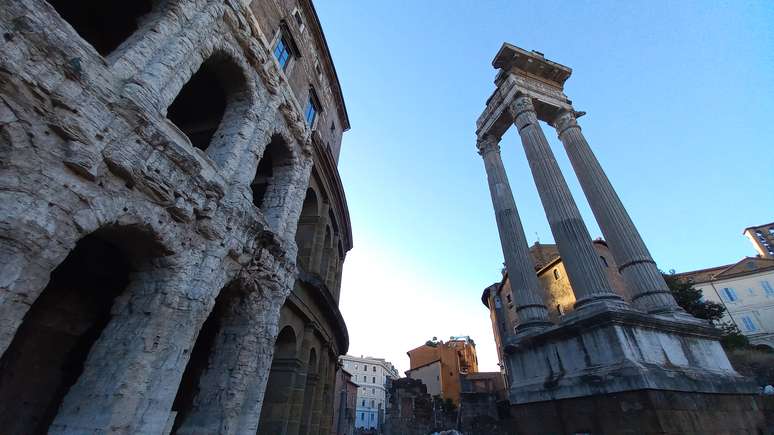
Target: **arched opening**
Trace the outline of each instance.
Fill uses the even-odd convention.
[[[268,434],[283,433],[287,424],[287,416],[290,411],[290,400],[295,379],[296,371],[300,361],[296,358],[297,340],[296,335],[292,327],[286,325],[279,333],[275,343],[274,354],[270,373],[266,388],[259,424],[258,434]]]
[[[292,165],[292,156],[287,144],[280,135],[274,135],[265,149],[262,157],[258,164],[255,176],[251,184],[254,205],[265,212],[267,209],[281,205],[284,199],[283,194],[288,188],[290,183],[289,175]]]
[[[0,359],[0,423],[3,433],[46,434],[65,395],[81,376],[89,352],[111,319],[111,308],[115,299],[128,287],[132,272],[151,257],[161,253],[146,234],[131,228],[112,227],[97,231],[81,239],[62,263],[51,273],[49,283],[27,312],[9,347]]]
[[[153,2],[149,0],[115,1],[99,0],[46,0],[51,4],[61,17],[69,23],[83,39],[90,43],[102,56],[106,56],[117,48],[138,29],[141,17],[151,11]]]
[[[216,137],[216,133],[226,120],[238,122],[242,111],[239,103],[246,99],[246,79],[240,67],[227,54],[215,53],[206,60],[184,86],[167,110],[167,118],[171,121],[187,136],[194,147],[206,151],[213,144],[225,145],[222,140],[226,139],[226,131],[221,131]]]
[[[322,256],[320,266],[320,276],[323,281],[327,280],[327,275],[330,265],[331,261],[331,257],[333,253],[332,244],[332,235],[330,227],[326,225],[325,230],[325,235],[324,239]]]
[[[319,206],[316,193],[312,188],[308,188],[306,193],[298,223],[295,237],[298,250],[298,263],[303,269],[308,271],[312,255],[319,212]]]
[[[228,330],[229,326],[239,319],[241,315],[239,307],[244,295],[238,285],[232,284],[223,288],[217,297],[213,308],[202,326],[197,337],[184,372],[171,410],[177,413],[171,434],[175,433],[185,422],[198,402],[197,397],[201,392],[202,378],[208,370],[216,370],[221,369],[215,359],[222,337],[222,331]]]
[[[307,365],[307,369],[306,384],[304,389],[303,404],[301,418],[300,433],[308,433],[311,422],[312,409],[314,405],[314,399],[319,378],[318,367],[318,361],[315,348],[312,348],[309,353]]]

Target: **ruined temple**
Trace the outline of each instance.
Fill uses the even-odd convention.
[[[350,126],[335,68],[316,12],[310,0],[139,0],[123,2],[92,0],[0,0],[0,336],[0,425],[4,434],[161,433],[330,433],[337,356],[346,353],[349,337],[338,306],[342,264],[353,244],[347,206],[337,167],[342,135]]]

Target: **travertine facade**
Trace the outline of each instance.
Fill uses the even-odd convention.
[[[283,357],[290,354],[308,380],[318,375],[317,387],[306,395],[297,433],[325,433],[331,421],[329,407],[336,357],[347,350],[347,332],[337,307],[341,264],[352,243],[346,206],[336,167],[342,132],[350,127],[335,72],[315,11],[309,1],[183,0],[121,2],[5,1],[0,1],[0,248],[0,423],[5,433],[256,433],[278,333],[291,325],[298,339],[296,349],[277,343]]]

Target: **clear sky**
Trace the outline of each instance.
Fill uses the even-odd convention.
[[[388,358],[402,372],[409,368],[406,352],[434,336],[469,335],[476,341],[481,370],[498,370],[488,311],[479,301],[483,288],[500,279],[502,255],[482,161],[475,150],[475,122],[494,88],[492,59],[504,41],[545,53],[545,57],[574,69],[564,89],[578,110],[589,112],[579,123],[661,269],[683,271],[731,263],[755,253],[741,230],[774,219],[774,1],[608,1],[355,1],[317,0],[316,6],[338,71],[353,129],[345,134],[339,167],[351,215],[355,243],[345,262],[340,306],[350,331],[350,354]],[[517,134],[512,129],[502,140],[503,157],[529,242],[553,240]],[[593,238],[601,235],[553,129],[543,126]]]

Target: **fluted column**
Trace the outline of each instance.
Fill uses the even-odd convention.
[[[576,298],[575,308],[580,308],[590,303],[605,300],[622,304],[622,299],[613,290],[603,269],[588,232],[552,151],[540,126],[531,98],[525,95],[519,95],[509,107],[519,132],[537,189],[571,285]]]
[[[548,318],[548,312],[543,302],[541,295],[542,290],[538,282],[533,261],[532,261],[524,232],[500,154],[499,138],[486,136],[478,140],[477,147],[484,161],[491,196],[503,252],[514,299],[514,303],[519,320],[518,330],[550,325]]]
[[[575,111],[562,111],[553,123],[563,144],[601,230],[609,245],[620,272],[632,294],[632,301],[635,307],[653,313],[660,312],[679,311],[680,309],[625,208],[588,144],[577,122]]]

